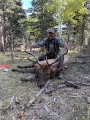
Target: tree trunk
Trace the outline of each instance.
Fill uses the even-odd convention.
[[[13,34],[11,34],[10,39],[11,37],[10,41],[11,41],[10,47],[11,59],[13,63],[14,61],[14,55],[15,57],[14,52],[14,41]]]
[[[5,53],[4,40],[3,33],[3,29],[1,17],[0,15],[0,51],[4,52]]]
[[[85,40],[84,30],[85,26],[85,16],[83,16],[83,20],[82,27],[82,31],[81,42],[81,46],[82,46]]]

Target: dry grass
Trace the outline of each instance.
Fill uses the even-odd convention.
[[[81,88],[79,89],[75,89],[71,87],[67,87],[59,89],[55,91],[50,94],[46,94],[44,93],[38,98],[34,104],[24,111],[24,112],[26,119],[27,120],[89,120],[90,118],[90,110],[86,100],[87,97],[90,97],[90,86],[81,86]],[[37,82],[36,81],[30,82],[20,82],[20,78],[23,77],[25,77],[34,74],[25,73],[25,74],[14,72],[11,71],[12,68],[16,68],[17,65],[27,65],[31,62],[25,59],[16,59],[16,62],[14,63],[11,62],[9,54],[3,55],[1,52],[0,57],[0,64],[6,63],[10,63],[11,66],[6,73],[2,68],[0,71],[0,108],[6,107],[6,106],[10,104],[10,100],[13,96],[13,102],[10,108],[11,109],[9,109],[5,111],[0,110],[0,114],[1,120],[14,120],[14,118],[16,118],[15,120],[23,120],[18,117],[17,113],[23,109],[23,105],[27,104],[39,91],[40,90],[37,86]],[[69,64],[69,65],[66,71],[65,70],[64,80],[79,81],[84,81],[78,76],[83,75],[87,75],[90,79],[90,63],[86,63],[88,64]],[[55,78],[50,84],[49,86],[53,86],[60,83],[62,81]],[[74,59],[74,53],[69,53],[70,59],[71,61],[73,57]],[[20,100],[20,104],[16,104],[15,101],[16,97],[17,98]],[[46,111],[44,107],[45,105],[51,110],[50,112]],[[23,51],[22,53],[15,53],[20,56],[26,55]],[[59,117],[59,118],[54,114],[52,114],[52,111],[60,116]]]

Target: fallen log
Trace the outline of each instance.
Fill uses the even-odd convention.
[[[45,85],[38,93],[37,95],[36,93],[36,95],[33,99],[28,102],[27,107],[27,108],[31,106],[38,98],[45,90],[51,81],[52,80],[48,80]]]

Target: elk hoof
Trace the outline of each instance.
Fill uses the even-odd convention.
[[[17,71],[17,69],[11,69],[11,71]]]

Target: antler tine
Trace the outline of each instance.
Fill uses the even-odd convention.
[[[30,52],[25,51],[26,53],[32,55],[38,62],[38,60],[34,54]]]
[[[34,61],[27,57],[28,61],[29,59],[30,61],[35,63],[36,62],[38,61]]]
[[[46,61],[47,65],[49,65],[48,60],[46,55]]]
[[[59,53],[59,56],[54,60],[55,61],[50,64],[48,65],[51,65],[55,63],[63,56],[68,53],[68,49],[65,47],[66,48],[66,52],[61,55]]]
[[[33,53],[25,51],[26,53],[31,55],[35,58],[37,63],[40,65],[41,65],[39,61]],[[34,62],[36,62],[32,60],[28,58],[30,61]]]

